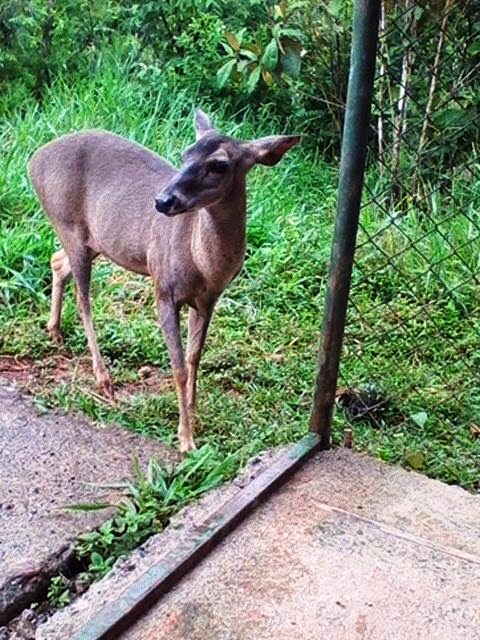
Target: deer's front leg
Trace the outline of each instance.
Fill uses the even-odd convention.
[[[180,443],[180,449],[183,453],[196,449],[193,438],[193,426],[189,414],[187,406],[187,371],[180,334],[179,310],[171,300],[159,299],[157,303],[159,319],[169,354],[177,393],[179,409],[179,418],[178,435]]]
[[[196,389],[198,369],[202,351],[213,310],[215,304],[211,304],[204,310],[201,313],[194,308],[190,308],[188,320],[188,336],[187,359],[187,406],[191,422],[194,421],[196,401]]]

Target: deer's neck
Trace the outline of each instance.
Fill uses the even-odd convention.
[[[224,200],[212,206],[203,209],[198,212],[194,225],[192,236],[192,254],[196,266],[206,281],[209,288],[220,294],[241,268],[244,260],[246,244],[246,204],[245,183],[243,179],[242,184],[235,184],[230,193]]]

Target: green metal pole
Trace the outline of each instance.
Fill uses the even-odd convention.
[[[381,0],[355,0],[349,79],[342,145],[336,220],[331,255],[329,276],[318,361],[318,367],[310,425],[310,429],[320,435],[322,449],[330,448],[330,436],[340,358],[342,346],[361,200],[370,118],[371,103],[375,66]]]

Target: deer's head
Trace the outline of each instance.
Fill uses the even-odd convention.
[[[256,164],[272,166],[278,163],[285,153],[301,140],[299,136],[273,136],[251,141],[242,141],[223,135],[216,131],[209,117],[202,111],[198,109],[195,114],[194,122],[197,142],[185,150],[182,156],[182,164],[178,172],[167,184],[155,200],[155,206],[158,211],[168,216],[172,216],[197,210],[235,197],[235,189],[244,184],[244,178],[248,171]]]

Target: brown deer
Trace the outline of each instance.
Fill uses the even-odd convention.
[[[272,136],[253,141],[241,141],[218,133],[207,115],[197,109],[194,120],[197,142],[183,153],[181,169],[177,169],[161,157],[136,143],[105,131],[84,131],[60,137],[39,149],[29,161],[29,175],[45,211],[51,220],[63,247],[52,255],[52,300],[48,329],[55,342],[62,343],[60,326],[62,302],[67,279],[72,275],[76,285],[77,304],[83,321],[97,383],[104,394],[113,397],[112,382],[99,350],[92,320],[89,294],[92,262],[100,254],[126,269],[153,277],[159,320],[170,356],[179,404],[179,422],[178,433],[181,451],[194,449],[193,430],[198,365],[215,303],[226,287],[242,268],[246,245],[246,174],[257,163],[271,166],[279,162],[285,152],[299,141],[299,136]],[[185,360],[180,334],[179,317],[181,306],[189,305],[187,354]]]

